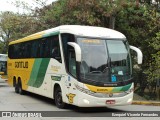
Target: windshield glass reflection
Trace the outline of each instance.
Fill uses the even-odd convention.
[[[129,51],[128,50],[127,45],[124,41],[120,40],[103,40],[99,39],[83,38],[78,38],[77,41],[81,48],[82,52],[82,60],[80,68],[80,74],[81,78],[88,80],[106,83],[110,82],[116,82],[120,81],[127,80],[131,77],[131,68]],[[114,81],[112,79],[112,75],[114,75]]]

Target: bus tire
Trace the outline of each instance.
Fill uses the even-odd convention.
[[[55,103],[57,107],[62,109],[66,107],[66,105],[63,101],[62,96],[62,92],[60,87],[59,86],[55,88],[54,96],[55,102]]]
[[[21,80],[19,80],[18,83],[19,94],[24,95],[25,92],[22,88]]]
[[[16,78],[14,76],[13,81],[13,87],[17,86],[16,85]]]
[[[15,84],[15,92],[18,93],[19,93],[19,91],[18,84]]]
[[[19,93],[18,84],[16,81],[16,78],[14,76],[13,81],[13,86],[15,89],[15,93]]]

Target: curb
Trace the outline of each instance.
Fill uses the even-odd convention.
[[[133,101],[132,104],[135,105],[149,105],[156,106],[160,106],[160,102],[152,101]]]

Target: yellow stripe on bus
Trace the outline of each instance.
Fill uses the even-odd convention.
[[[28,41],[34,40],[39,38],[43,38],[42,37],[45,32],[43,31],[38,33],[22,38],[23,39],[21,39],[10,42],[9,45],[18,43]]]
[[[115,88],[113,87],[99,87],[86,84],[85,84],[89,90],[93,91],[94,92],[104,93],[108,93],[113,92],[111,91]]]

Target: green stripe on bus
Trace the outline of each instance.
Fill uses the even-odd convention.
[[[47,70],[50,59],[51,58],[46,58],[42,59],[42,61],[40,65],[39,71],[37,77],[37,78],[33,86],[34,87],[39,88],[42,84],[44,80],[44,78],[46,74],[46,70]]]
[[[37,76],[40,68],[40,65],[42,61],[42,59],[35,59],[34,63],[30,77],[29,82],[28,80],[28,85],[31,86],[33,86],[36,80],[37,80]]]
[[[130,88],[132,84],[131,84],[124,86],[120,87],[116,87],[111,91],[113,92],[117,92],[126,91]]]
[[[120,92],[122,88],[123,87],[116,87],[111,91],[114,92]]]
[[[36,87],[37,88],[41,86],[44,80],[45,74],[46,74],[46,70],[47,70],[50,59],[51,58],[42,58],[44,59],[41,58],[39,59],[35,59],[35,60],[31,74],[28,84],[29,86]]]
[[[130,89],[128,88],[130,88],[132,84],[129,84],[127,85],[121,88],[123,89],[120,91],[126,91]]]
[[[58,35],[59,33],[59,31],[55,32],[52,32],[44,34],[42,37],[47,37],[55,35]]]

